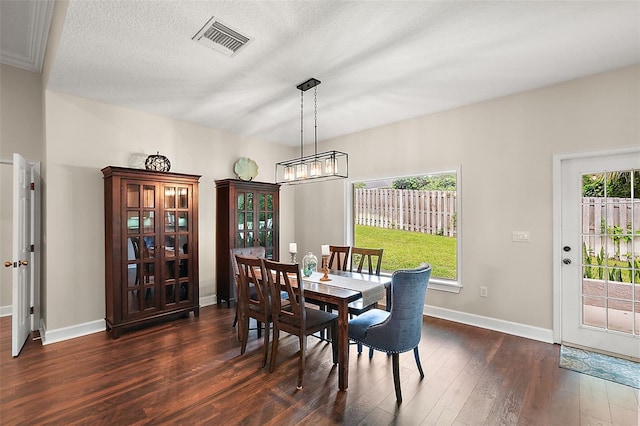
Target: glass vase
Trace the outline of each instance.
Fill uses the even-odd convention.
[[[302,261],[302,272],[305,277],[311,276],[317,269],[318,260],[316,256],[312,252],[308,252],[304,257]]]

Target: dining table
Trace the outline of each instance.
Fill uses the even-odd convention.
[[[303,278],[305,298],[315,300],[336,307],[338,314],[338,328],[337,335],[331,338],[337,338],[338,352],[338,389],[344,392],[348,387],[349,353],[349,346],[348,327],[349,317],[348,313],[349,303],[363,299],[363,304],[367,305],[379,301],[387,294],[387,305],[390,299],[391,276],[380,276],[346,271],[330,270],[327,275],[328,281],[322,280],[324,274],[320,272],[313,272],[311,276]]]

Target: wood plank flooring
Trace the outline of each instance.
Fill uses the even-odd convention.
[[[296,391],[298,343],[293,336],[282,337],[275,373],[261,368],[261,340],[252,332],[246,354],[241,357],[235,329],[231,327],[234,310],[210,305],[201,309],[200,318],[183,318],[127,333],[115,341],[103,332],[45,346],[30,339],[18,358],[11,357],[10,317],[0,318],[0,421],[1,425],[78,424],[94,425],[195,424],[292,425],[297,424],[330,425],[334,424],[359,425],[638,425],[639,395],[636,389],[558,368],[559,346],[539,342],[429,317],[425,318],[420,349],[425,378],[421,381],[411,352],[400,355],[403,404],[396,406],[390,358],[378,351],[371,362],[366,355],[358,357],[355,346],[351,346],[349,388],[345,393],[337,390],[337,369],[331,362],[331,346],[315,338],[309,338],[304,390]]]

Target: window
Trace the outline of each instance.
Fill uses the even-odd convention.
[[[433,266],[430,287],[448,291],[458,292],[460,288],[459,281],[459,248],[460,226],[459,221],[458,170],[412,176],[384,178],[353,182],[352,201],[353,247],[384,248],[382,267],[383,272],[390,273],[398,269],[415,268],[425,261]]]

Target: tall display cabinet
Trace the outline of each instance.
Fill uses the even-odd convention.
[[[279,260],[279,193],[280,185],[276,184],[230,179],[216,181],[216,281],[218,304],[223,300],[230,306],[231,301],[235,299],[230,249],[258,246],[265,247],[266,258]]]
[[[105,204],[105,274],[106,324],[115,339],[126,329],[153,321],[193,312],[195,316],[199,316],[198,223],[198,183],[200,176],[142,170],[111,166],[103,168]]]

